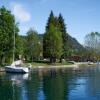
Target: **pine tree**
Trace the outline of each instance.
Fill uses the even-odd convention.
[[[52,10],[48,19],[48,22],[46,27],[46,31],[44,35],[43,42],[43,56],[46,58],[50,58],[50,62],[52,63],[56,61],[57,57],[59,59],[62,54],[62,38],[60,30],[58,26],[59,25],[57,17],[54,17]]]
[[[52,10],[49,16],[46,28],[46,31],[48,31],[52,22],[53,25],[55,19],[54,16],[53,12]]]
[[[68,38],[66,30],[66,26],[62,15],[60,13],[58,18],[60,30],[62,34],[63,47],[63,55],[61,55],[65,58],[67,54],[67,49],[68,51],[67,47],[68,49],[67,44]]]

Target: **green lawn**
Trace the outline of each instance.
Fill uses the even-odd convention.
[[[75,63],[68,61],[62,62],[64,63],[59,63],[51,64],[47,61],[42,61],[41,59],[41,61],[29,62],[31,63],[33,67],[40,66],[50,67],[52,65],[56,66],[65,65],[71,65]]]

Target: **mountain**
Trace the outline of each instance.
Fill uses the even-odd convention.
[[[68,45],[70,48],[77,49],[84,49],[84,48],[76,39],[72,37],[68,34]]]
[[[74,49],[80,50],[81,48],[81,50],[85,48],[76,40],[76,39],[72,37],[68,34],[68,47]],[[39,34],[40,41],[42,42],[43,40],[43,34]]]

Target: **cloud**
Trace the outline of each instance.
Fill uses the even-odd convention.
[[[30,13],[24,9],[24,7],[20,4],[16,3],[12,3],[11,6],[12,13],[13,13],[18,20],[22,22],[26,22],[30,21],[31,17]]]

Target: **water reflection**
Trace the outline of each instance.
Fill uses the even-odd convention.
[[[26,82],[24,82],[28,80],[28,74],[24,74],[22,75],[9,75],[9,77],[12,83],[13,93],[13,100],[28,100],[27,95],[27,93]]]
[[[13,74],[5,74],[2,79],[0,78],[1,79],[0,86],[0,100],[24,100],[26,99],[21,99],[22,96],[23,98],[23,94],[25,98],[26,98],[23,91],[25,91],[25,86],[26,88],[25,83],[25,82],[28,78],[28,75],[24,74],[25,75],[19,75],[15,74],[17,75]]]
[[[71,69],[73,68],[65,69],[64,68],[58,69],[53,69],[55,68],[49,69],[37,69],[31,73],[29,74],[8,74],[0,74],[0,100],[99,100],[100,98],[100,69],[99,71],[98,67],[86,67],[84,68],[82,67],[78,69]]]
[[[49,75],[44,75],[43,80],[43,85],[44,89],[43,90],[46,96],[46,100],[67,100],[67,94],[66,94],[68,90],[68,86],[66,82],[66,79],[61,77],[63,76],[58,72],[57,74],[55,70],[51,70],[53,71],[49,72]]]

